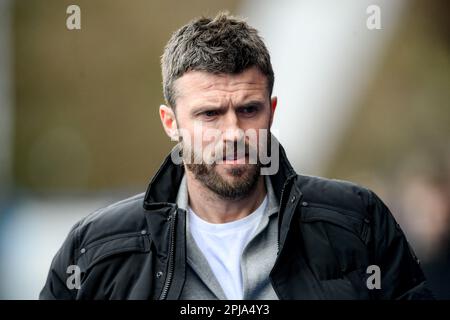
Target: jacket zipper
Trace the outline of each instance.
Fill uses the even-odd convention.
[[[176,214],[177,211],[175,209],[175,213],[170,216],[169,217],[171,223],[170,228],[170,237],[169,258],[169,262],[168,271],[164,286],[159,299],[164,301],[167,297],[168,292],[173,278],[174,268],[174,262],[175,242],[175,238]]]
[[[169,263],[168,272],[164,286],[159,299],[164,301],[167,297],[168,291],[170,287],[173,278],[174,266],[175,237],[176,215],[176,209],[174,214],[169,217],[171,221],[170,232],[170,240],[169,259]],[[280,208],[282,203],[283,199],[284,192],[288,183],[289,183],[292,178],[292,176],[287,179],[288,180],[284,183],[280,198]],[[277,249],[278,255],[280,250],[280,241],[278,236],[277,243]]]
[[[282,204],[284,192],[288,183],[289,183],[293,176],[291,176],[287,178],[283,186],[280,197],[280,207],[281,209],[283,202]],[[277,238],[277,255],[279,254],[280,250],[280,233]]]

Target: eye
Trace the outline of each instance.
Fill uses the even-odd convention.
[[[218,116],[219,114],[219,112],[215,110],[208,110],[201,112],[199,115],[203,118],[209,120],[207,119],[211,119]]]
[[[247,116],[253,115],[254,114],[258,111],[258,107],[256,106],[247,106],[239,109],[239,113],[241,113]]]
[[[217,115],[218,114],[217,111],[211,110],[207,111],[206,110],[203,114],[208,117],[212,117]]]
[[[208,118],[211,118],[217,116],[219,113],[217,111],[213,110],[208,110],[203,112],[202,111],[202,115]]]

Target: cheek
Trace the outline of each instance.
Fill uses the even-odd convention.
[[[265,110],[256,115],[255,117],[246,119],[244,117],[242,120],[242,129],[247,130],[245,129],[250,129],[252,128],[256,130],[261,129],[269,129],[270,127],[271,117],[271,113],[266,110]]]
[[[202,126],[197,124],[196,122],[181,120],[179,118],[178,123],[178,128],[179,134],[182,138],[184,143],[187,145],[193,146],[197,146],[201,145],[202,141],[203,130]]]
[[[248,142],[250,146],[255,148],[261,146],[266,146],[270,136],[270,121],[269,117],[264,117],[264,119],[259,119],[258,123],[253,126],[246,129],[244,130],[248,133],[247,138]]]
[[[204,136],[202,142],[202,151],[204,160],[207,161],[208,164],[212,164],[211,161],[216,161],[220,159],[218,158],[222,159],[223,155],[223,145],[221,136],[217,134],[218,135],[208,136]]]

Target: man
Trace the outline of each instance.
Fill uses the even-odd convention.
[[[179,142],[153,178],[146,192],[97,211],[76,223],[53,260],[47,281],[40,295],[41,299],[402,299],[431,298],[421,268],[402,231],[383,202],[371,191],[351,183],[297,174],[290,165],[284,151],[270,131],[278,100],[271,96],[274,79],[269,53],[256,31],[241,20],[220,13],[215,19],[202,18],[191,22],[175,32],[166,46],[162,59],[163,88],[167,105],[161,106],[159,112],[164,129],[170,138]]]

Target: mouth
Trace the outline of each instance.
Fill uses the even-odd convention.
[[[224,164],[245,164],[248,157],[248,155],[247,153],[238,155],[239,154],[235,153],[223,157],[223,159],[222,159]]]

